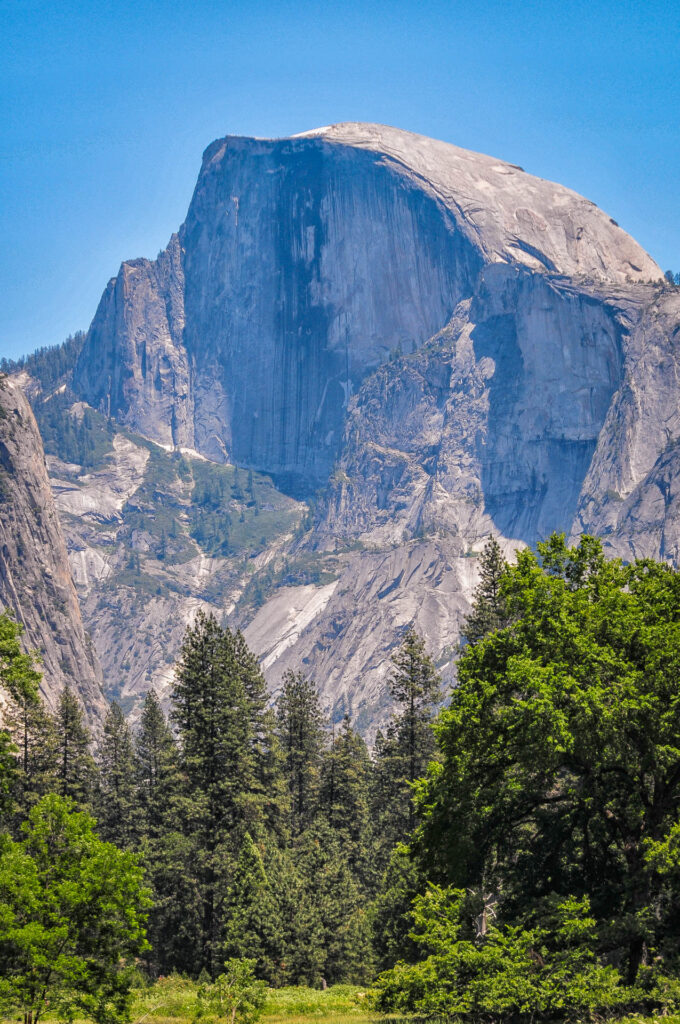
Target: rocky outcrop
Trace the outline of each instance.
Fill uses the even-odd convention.
[[[90,723],[96,727],[101,724],[106,705],[101,686],[101,672],[95,653],[83,627],[80,609],[69,566],[67,552],[49,484],[41,440],[32,411],[19,386],[6,376],[0,379],[0,605],[9,609],[24,627],[24,642],[27,648],[38,650],[42,659],[42,693],[49,706],[55,708],[61,688],[67,683],[79,693]]]
[[[588,473],[583,483],[573,531],[593,533],[603,537],[607,550],[626,559],[645,557],[666,559],[680,566],[680,528],[676,495],[680,429],[680,291],[673,289],[658,293],[651,302],[629,304],[625,368],[619,386],[611,402]]]
[[[118,276],[110,281],[101,300],[87,338],[86,353],[78,362],[73,379],[73,388],[102,412],[165,444],[192,445],[193,419],[187,354],[182,342],[184,326],[184,280],[179,238],[174,234],[167,249],[153,262],[142,258],[124,263]]]

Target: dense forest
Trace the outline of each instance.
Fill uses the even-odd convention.
[[[272,705],[256,659],[239,634],[200,614],[184,637],[168,718],[152,691],[133,730],[114,702],[94,746],[74,692],[64,690],[55,716],[40,703],[35,659],[21,651],[19,628],[7,614],[0,618],[0,680],[7,701],[0,741],[0,797],[4,816],[0,855],[0,1000],[9,1014],[19,1009],[36,1024],[48,999],[65,1017],[78,1013],[100,1021],[125,1018],[133,969],[153,978],[173,972],[209,981],[243,965],[271,987],[355,982],[372,986],[373,1006],[383,1013],[481,1020],[569,1020],[671,1009],[680,997],[680,574],[666,565],[643,559],[630,565],[605,559],[599,541],[586,537],[573,549],[557,536],[508,565],[492,539],[481,558],[481,577],[458,661],[457,684],[432,725],[433,712],[442,700],[440,679],[420,637],[409,627],[393,660],[390,689],[395,715],[370,752],[348,719],[330,729],[310,678],[288,672]]]

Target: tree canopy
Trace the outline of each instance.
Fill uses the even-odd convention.
[[[71,800],[49,793],[31,811],[22,829],[25,838],[17,842],[6,836],[0,848],[0,1003],[6,1011],[21,1007],[29,1024],[38,1024],[47,1005],[68,1020],[77,1011],[102,1024],[126,1019],[133,960],[146,946],[144,925],[150,900],[136,858],[97,838],[92,817],[75,809]]]
[[[680,575],[667,565],[644,559],[625,566],[620,560],[605,560],[600,542],[586,536],[572,549],[556,534],[535,553],[527,550],[502,571],[499,592],[511,623],[483,635],[463,651],[450,707],[441,713],[436,729],[441,760],[419,785],[418,802],[422,817],[415,850],[432,881],[476,893],[479,913],[492,905],[499,921],[529,929],[538,926],[556,900],[585,900],[597,925],[595,947],[608,963],[620,965],[627,985],[641,984],[654,961],[677,973],[680,904],[668,878],[674,872],[680,811]]]

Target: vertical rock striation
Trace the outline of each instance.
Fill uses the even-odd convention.
[[[67,682],[79,693],[91,724],[98,725],[107,706],[101,687],[101,670],[83,626],[80,610],[69,566],[67,552],[49,484],[41,440],[30,406],[18,385],[5,376],[0,381],[0,604],[11,611],[25,629],[24,641],[27,648],[38,650],[42,658],[42,692],[49,706],[55,708],[60,690]]]

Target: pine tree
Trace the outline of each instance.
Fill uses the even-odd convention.
[[[480,558],[480,579],[473,596],[472,610],[464,622],[462,634],[469,644],[474,644],[488,634],[507,625],[509,621],[506,602],[501,591],[501,583],[508,564],[504,558],[500,546],[492,535],[485,545]]]
[[[337,838],[339,848],[346,858],[350,870],[364,890],[370,890],[375,881],[371,854],[371,831],[370,798],[371,768],[370,759],[365,742],[353,728],[346,714],[340,731],[324,755],[321,771],[320,798],[320,811]]]
[[[10,705],[5,717],[17,748],[16,763],[18,768],[13,790],[18,822],[25,820],[32,807],[47,793],[55,790],[57,783],[57,732],[54,720],[40,698],[36,700],[23,699]]]
[[[261,853],[247,832],[243,840],[227,897],[225,912],[226,922],[221,959],[243,957],[255,960],[257,976],[272,984],[281,984],[283,971],[282,926],[279,910],[266,873]]]
[[[286,849],[269,846],[265,865],[280,924],[280,951],[276,960],[279,966],[278,976],[273,979],[274,984],[303,985],[315,987],[320,986],[325,960],[324,933],[318,907],[319,895],[315,889],[315,882],[304,874],[306,862],[300,855],[299,841],[295,841],[294,845]]]
[[[90,751],[90,734],[84,722],[82,706],[68,684],[61,692],[56,718],[57,738],[57,787],[59,795],[72,798],[79,808],[87,808],[91,806],[96,775],[96,767]]]
[[[285,769],[291,800],[291,824],[293,835],[299,835],[311,825],[317,811],[320,769],[325,738],[323,716],[314,684],[302,674],[289,671],[283,677],[282,690],[277,702],[277,714],[278,732],[285,759]]]
[[[4,723],[16,747],[10,792],[15,805],[17,825],[25,819],[32,806],[44,795],[54,787],[56,767],[56,742],[54,724],[40,697],[39,690],[41,675],[36,666],[36,655],[23,653],[20,640],[24,628],[6,612],[0,615],[0,683],[6,703],[3,715]]]
[[[191,873],[200,907],[194,967],[197,972],[203,967],[214,977],[219,965],[218,957],[221,937],[221,907],[239,841],[257,817],[257,807],[253,805],[256,771],[252,719],[256,683],[250,676],[250,666],[243,668],[237,664],[233,634],[220,628],[214,616],[199,612],[194,625],[186,632],[176,673],[172,716],[178,727],[181,746],[180,764],[184,779],[184,833],[193,844]],[[246,692],[244,673],[249,679],[250,694]]]
[[[157,974],[176,970],[188,973],[194,970],[193,950],[200,934],[200,910],[195,877],[194,844],[190,836],[184,834],[182,786],[178,749],[156,694],[152,689],[146,696],[140,721],[140,727],[134,743],[137,799],[139,804],[141,839],[141,857],[153,894],[153,905],[149,915],[148,930],[151,948],[148,958],[150,966]]]
[[[110,704],[104,723],[103,737],[99,752],[99,782],[95,804],[95,811],[98,823],[98,831],[102,838],[124,849],[131,849],[135,844],[140,826],[136,785],[136,767],[131,734],[119,705],[115,701]]]
[[[312,971],[318,969],[328,985],[342,982],[363,983],[372,978],[372,957],[370,919],[366,898],[359,886],[341,846],[340,839],[322,817],[296,843],[296,860],[307,897],[306,905],[308,920],[311,925],[310,936],[317,936],[315,944],[308,949],[302,962],[314,981]],[[304,934],[298,933],[303,943]]]
[[[140,720],[140,726],[134,745],[137,796],[140,808],[142,830],[147,837],[158,837],[166,830],[174,828],[177,823],[177,804],[180,789],[179,754],[175,741],[155,691],[151,689],[146,695]]]
[[[400,712],[395,718],[393,729],[388,735],[385,753],[391,762],[393,778],[398,782],[393,805],[391,809],[393,838],[401,840],[412,831],[415,825],[415,815],[411,797],[413,783],[424,774],[435,748],[434,737],[431,727],[433,709],[440,697],[441,680],[431,659],[426,652],[424,640],[410,627],[399,649],[393,657],[393,669],[390,681],[390,692]]]

